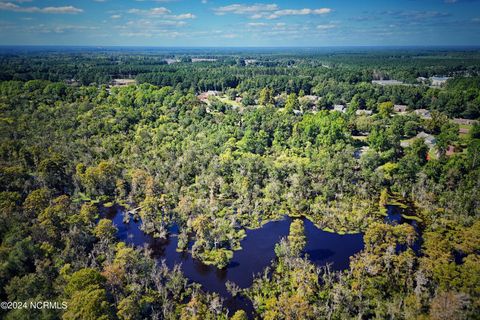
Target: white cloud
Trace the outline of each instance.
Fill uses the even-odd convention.
[[[329,8],[325,8],[313,9],[305,8],[303,9],[289,9],[279,10],[272,13],[272,14],[266,17],[269,19],[275,19],[279,17],[285,16],[304,15],[321,15],[330,13],[332,10]]]
[[[321,24],[323,25],[318,25],[317,24],[316,29],[321,30],[325,30],[332,29],[336,27],[336,25],[332,24]]]
[[[111,17],[109,18],[116,19],[120,19],[122,16],[118,14],[114,14],[116,15],[111,15]]]
[[[270,19],[274,19],[285,16],[306,15],[321,15],[330,13],[333,10],[329,8],[323,8],[313,9],[309,8],[297,9],[283,9],[279,8],[277,4],[267,4],[257,3],[252,5],[240,4],[234,4],[226,6],[215,8],[214,10],[217,15],[234,14],[243,15],[247,15],[251,17],[249,18],[256,19],[265,18]]]
[[[64,6],[62,7],[47,7],[39,9],[40,12],[45,13],[64,14],[74,14],[83,12],[83,9],[81,9],[71,6]]]
[[[269,12],[273,11],[278,10],[278,6],[275,4],[262,4],[258,3],[258,4],[249,5],[241,4],[234,4],[217,8],[213,9],[217,15],[223,15],[228,13],[239,14],[255,14],[259,12],[265,12],[265,11]]]
[[[167,14],[171,12],[170,10],[164,7],[160,7],[156,8],[153,8],[149,10],[149,14],[156,15],[162,15]]]
[[[66,32],[75,31],[89,31],[98,30],[99,28],[95,26],[74,25],[62,24],[54,25],[38,24],[40,25],[36,25],[28,27],[26,32],[33,33],[54,33],[61,34]]]
[[[259,22],[253,22],[251,23],[247,23],[247,26],[252,27],[265,27],[269,25],[267,23]]]
[[[197,17],[194,14],[190,13],[184,13],[186,14],[172,15],[171,15],[167,17],[173,19],[178,20],[194,19]]]
[[[145,10],[134,8],[128,10],[127,13],[134,14],[142,15],[151,17],[160,16],[165,19],[176,20],[184,20],[195,19],[196,17],[194,14],[190,13],[185,13],[176,15],[172,14],[170,10],[164,7],[156,7],[158,8],[154,8],[146,10]]]
[[[158,15],[163,15],[171,13],[172,12],[168,9],[164,7],[155,7],[157,8],[152,8],[148,10],[144,10],[135,8],[130,9],[126,12],[133,14],[139,14]]]
[[[3,11],[19,12],[26,13],[35,13],[58,14],[75,14],[83,12],[83,9],[80,9],[73,6],[51,7],[45,7],[41,8],[33,6],[29,7],[19,6],[11,2],[0,2],[0,10]]]

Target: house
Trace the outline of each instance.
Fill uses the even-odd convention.
[[[436,143],[436,139],[433,135],[426,133],[422,131],[423,132],[418,133],[416,136],[417,139],[423,139],[425,143],[429,148],[433,148],[434,147]]]
[[[449,145],[447,150],[446,153],[447,156],[451,156],[455,154],[458,151],[456,147],[452,145]]]
[[[298,98],[301,106],[304,108],[312,110],[316,110],[320,100],[320,97],[315,95],[305,95]]]
[[[418,110],[414,110],[414,113],[424,119],[431,119],[431,114],[429,110],[425,109],[416,109]]]
[[[218,60],[214,58],[193,58],[191,59],[192,63],[201,62],[215,62]]]
[[[355,112],[357,116],[364,115],[370,116],[373,113],[372,110],[358,109],[360,110],[356,110],[356,112]]]
[[[307,101],[310,103],[315,104],[316,104],[320,98],[319,96],[311,95],[306,95],[302,97],[299,98]]]
[[[474,125],[478,123],[478,121],[476,120],[460,118],[455,118],[454,117],[453,122],[459,125]]]
[[[394,112],[397,113],[406,113],[408,108],[408,106],[404,105],[394,105]]]
[[[198,95],[197,98],[201,101],[206,103],[208,101],[209,97],[215,96],[219,96],[220,92],[219,91],[209,90],[210,91],[203,92]]]
[[[439,77],[435,76],[430,78],[431,82],[431,85],[434,86],[440,87],[444,85],[446,85],[445,84],[449,78],[450,77]]]
[[[417,81],[421,83],[426,83],[428,79],[424,77],[417,77]]]
[[[136,84],[136,80],[134,79],[113,79],[112,84],[112,86],[117,87],[122,87],[134,84]]]
[[[334,111],[339,111],[337,112],[345,113],[346,111],[346,107],[343,105],[334,105],[333,108]]]
[[[76,80],[72,78],[73,79],[69,79],[65,80],[66,84],[69,85],[76,86],[81,85],[79,84],[81,83]]]
[[[405,84],[401,81],[395,80],[374,80],[373,79],[372,84],[376,84],[384,86],[389,85],[401,85]]]
[[[165,60],[165,61],[168,65],[176,63],[179,63],[180,61],[180,59],[172,58],[168,58],[166,59]]]

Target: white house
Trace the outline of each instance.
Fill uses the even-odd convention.
[[[391,85],[401,85],[405,84],[401,81],[395,80],[374,80],[373,79],[372,84],[376,84],[384,86]]]
[[[439,77],[435,76],[430,78],[432,86],[436,86],[438,87],[442,86],[446,83],[449,78],[450,77]]]
[[[397,113],[403,113],[407,112],[408,107],[405,105],[394,105],[394,112]]]
[[[362,115],[368,115],[366,116],[372,115],[373,111],[372,113],[372,110],[359,109],[360,110],[356,110],[355,114],[359,116]]]
[[[333,110],[336,111],[343,113],[347,112],[346,111],[346,107],[343,105],[334,105]]]

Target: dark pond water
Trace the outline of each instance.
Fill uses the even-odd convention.
[[[107,217],[113,220],[114,225],[118,228],[117,239],[136,246],[146,246],[150,248],[157,259],[164,259],[169,268],[181,263],[183,272],[190,280],[200,283],[205,290],[217,292],[223,295],[228,295],[224,284],[228,279],[243,288],[249,287],[252,283],[253,275],[262,272],[265,267],[269,266],[275,257],[274,248],[281,238],[288,235],[291,220],[288,216],[282,220],[269,222],[259,229],[246,230],[246,237],[241,241],[242,250],[235,251],[233,258],[227,268],[221,270],[215,267],[206,265],[195,259],[188,253],[176,251],[178,241],[176,227],[170,228],[170,236],[166,239],[156,239],[144,233],[140,230],[141,222],[131,219],[128,224],[123,222],[123,207],[114,207],[107,211]],[[349,257],[363,249],[363,234],[343,235],[326,232],[319,229],[311,222],[305,218],[305,230],[307,241],[305,252],[309,257],[311,261],[319,265],[332,264],[332,268],[336,270],[349,268]]]
[[[252,312],[252,305],[242,297],[232,298],[226,289],[225,284],[228,279],[244,289],[252,285],[254,276],[262,272],[275,258],[274,246],[281,238],[288,235],[291,219],[286,216],[283,220],[269,222],[259,229],[246,231],[246,237],[241,241],[242,250],[236,251],[230,264],[224,269],[206,265],[195,259],[187,252],[177,252],[177,229],[174,225],[170,230],[170,236],[166,239],[156,239],[143,233],[140,228],[142,222],[131,219],[129,223],[123,223],[123,207],[116,206],[107,210],[106,217],[112,219],[118,230],[118,239],[134,246],[146,246],[151,249],[156,259],[163,260],[171,269],[175,264],[180,264],[184,275],[192,281],[202,285],[203,290],[218,293],[226,299],[225,303],[232,313],[240,308]],[[363,234],[341,235],[327,232],[317,228],[313,223],[305,218],[304,222],[307,241],[305,252],[313,263],[323,266],[329,263],[334,270],[348,269],[350,257],[363,249]],[[403,223],[401,213],[389,206],[386,222],[393,223]]]
[[[403,217],[402,214],[413,215],[408,209],[402,209],[395,205],[387,205],[387,215],[385,218],[385,223],[394,224],[398,224],[407,223],[414,227],[414,228],[417,233],[417,239],[413,244],[412,248],[417,255],[421,255],[421,247],[423,239],[421,229],[418,223],[414,220],[410,220]],[[402,249],[404,248],[399,248]]]

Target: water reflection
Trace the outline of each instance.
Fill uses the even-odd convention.
[[[118,230],[118,239],[134,246],[146,246],[152,250],[153,257],[159,260],[164,260],[168,267],[172,268],[176,264],[181,264],[183,273],[190,280],[201,284],[204,290],[216,292],[225,297],[230,297],[224,284],[227,280],[236,283],[239,287],[244,288],[251,286],[254,276],[261,273],[275,258],[274,246],[281,238],[288,235],[291,219],[287,217],[282,220],[269,222],[259,229],[247,230],[245,239],[241,241],[242,250],[236,251],[231,262],[225,269],[219,269],[213,266],[206,265],[192,257],[189,252],[176,252],[178,240],[178,229],[175,225],[170,230],[170,236],[166,239],[157,239],[143,233],[140,227],[142,222],[131,219],[128,224],[123,222],[123,207],[115,206],[106,211],[105,217],[112,219]],[[337,270],[348,268],[350,255],[351,256],[363,249],[363,234],[341,235],[320,230],[310,220],[305,220],[305,232],[307,239],[305,253],[313,263],[322,266],[328,263],[332,264],[332,269]]]
[[[151,250],[153,257],[159,261],[164,261],[169,268],[173,268],[176,264],[180,264],[183,273],[189,280],[201,284],[204,291],[216,292],[225,298],[225,305],[232,314],[239,309],[244,309],[248,314],[253,315],[253,306],[249,300],[241,296],[231,297],[226,288],[225,283],[229,281],[233,282],[241,288],[247,288],[251,286],[255,275],[260,274],[275,258],[274,248],[281,238],[288,235],[291,219],[287,216],[283,220],[269,222],[259,229],[251,230],[246,230],[246,236],[241,243],[242,250],[234,252],[233,258],[225,269],[219,269],[213,266],[206,265],[192,257],[189,252],[177,252],[178,236],[178,228],[175,224],[169,228],[169,237],[165,239],[154,238],[145,234],[140,228],[142,223],[131,218],[128,223],[124,223],[124,209],[118,205],[104,211],[104,217],[111,219],[118,229],[117,235],[118,239],[132,245],[141,247],[146,246]],[[319,229],[310,221],[304,218],[305,234],[307,239],[305,254],[315,265],[324,266],[329,263],[332,270],[343,270],[349,267],[350,257],[364,248],[363,234],[340,235],[335,233],[330,233]],[[385,222],[391,224],[409,223],[420,233],[415,221],[406,220],[402,215],[402,210],[396,206],[388,206]],[[416,253],[419,253],[422,240],[419,236],[413,247]],[[192,243],[188,245],[191,250]]]

